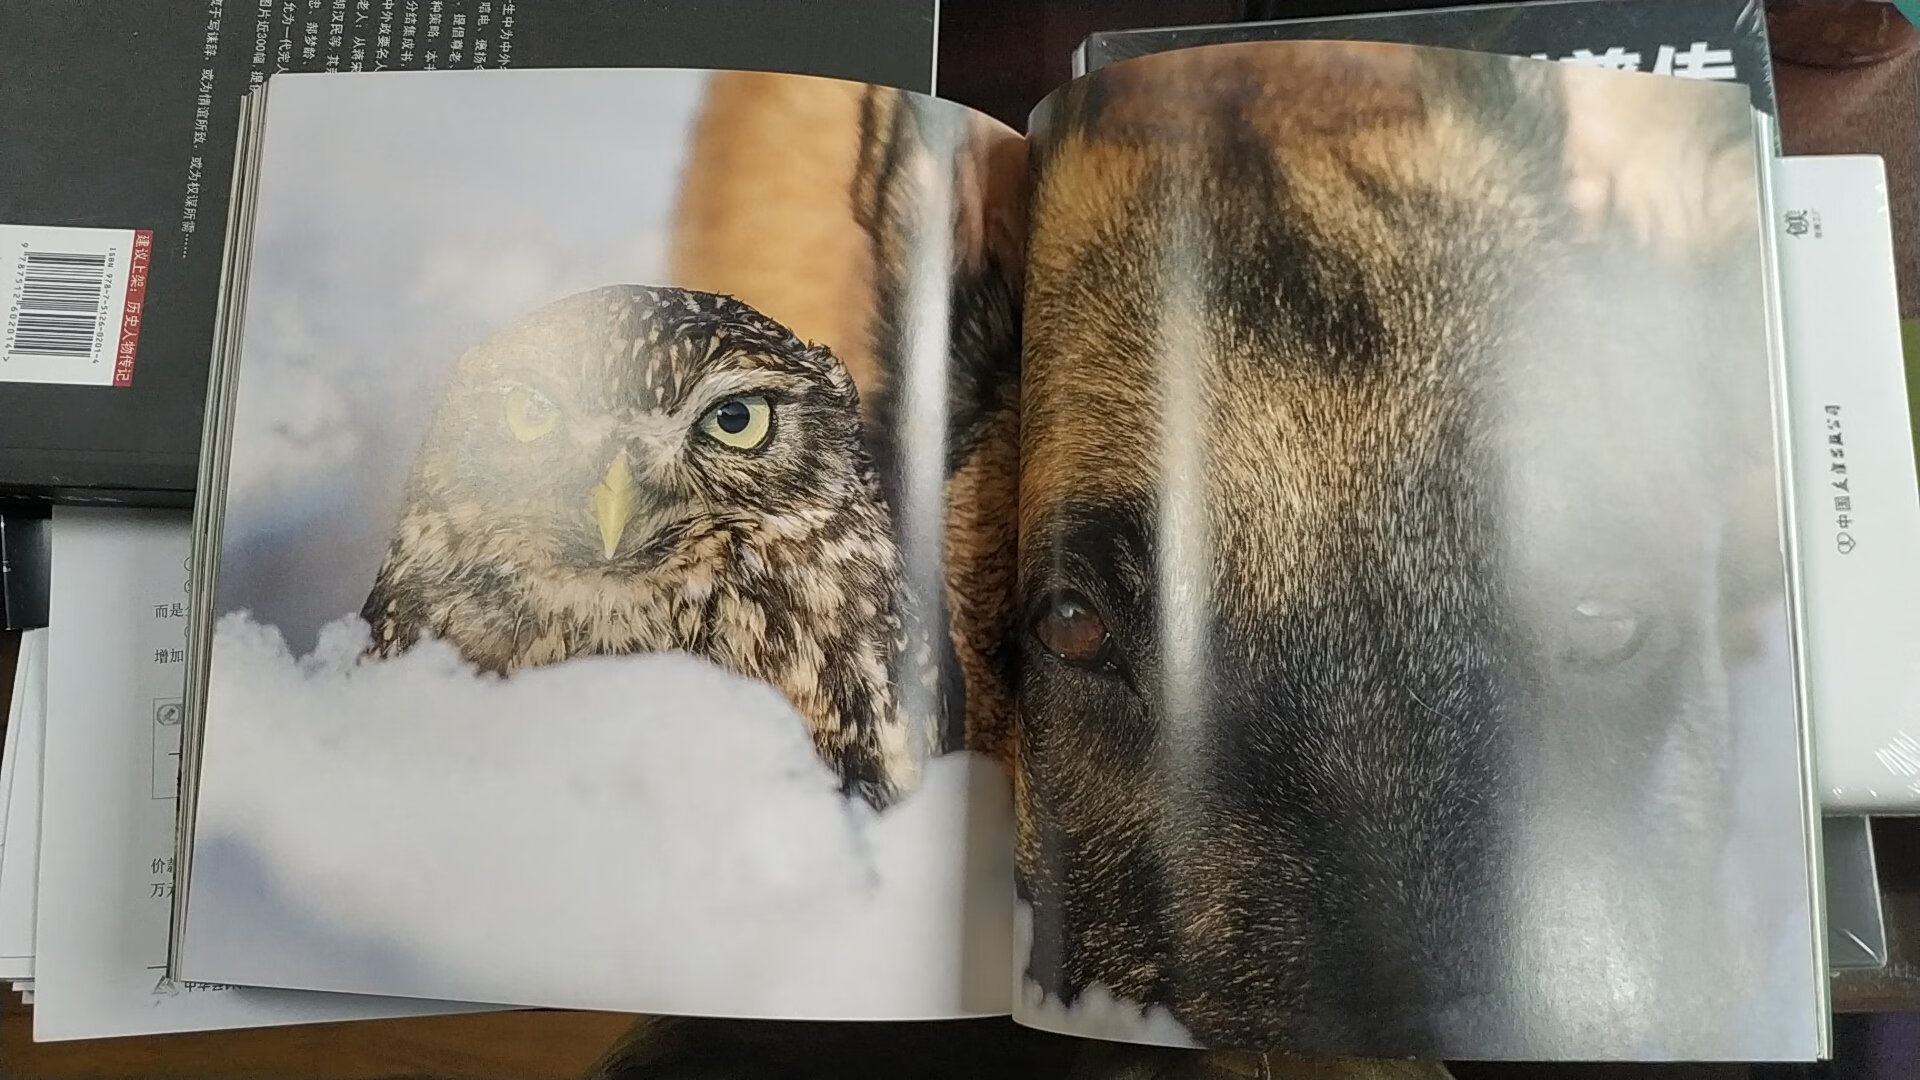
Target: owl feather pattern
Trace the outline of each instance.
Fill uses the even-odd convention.
[[[731,297],[682,289],[620,285],[583,292],[548,305],[468,352],[457,365],[409,476],[402,513],[362,614],[372,631],[371,654],[393,657],[427,637],[448,641],[472,664],[496,674],[593,655],[683,651],[779,689],[806,721],[817,752],[841,777],[843,790],[883,807],[911,787],[941,725],[932,651],[912,616],[889,511],[861,429],[857,390],[840,360]]]

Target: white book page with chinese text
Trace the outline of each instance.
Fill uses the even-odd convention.
[[[180,710],[185,671],[190,527],[186,512],[59,508],[54,519],[49,659],[45,787],[34,1035],[38,1041],[261,1026],[481,1010],[484,1006],[431,1001],[174,983],[165,972],[172,889]]]

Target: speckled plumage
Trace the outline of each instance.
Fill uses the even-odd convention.
[[[779,688],[807,721],[815,747],[852,792],[883,806],[911,786],[935,732],[929,649],[912,628],[890,516],[861,431],[857,390],[839,360],[733,298],[681,289],[619,285],[579,293],[544,307],[468,352],[456,367],[413,468],[391,547],[363,609],[376,655],[394,656],[427,635],[446,640],[477,666],[502,675],[579,656],[681,650]],[[768,432],[755,448],[730,446],[712,424],[724,402],[765,401]]]

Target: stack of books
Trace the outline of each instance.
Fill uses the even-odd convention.
[[[1630,2],[1565,8],[1620,21],[1533,22],[1505,8],[1095,37],[1023,131],[880,78],[829,78],[772,64],[273,74],[241,100],[186,512],[57,506],[48,628],[23,639],[1,786],[0,977],[31,979],[37,1039],[533,1006],[790,1022],[1008,1018],[1024,1028],[1155,1047],[1380,1060],[1814,1060],[1831,1054],[1828,971],[1860,911],[1826,900],[1822,808],[1880,812],[1846,750],[1920,699],[1886,673],[1916,655],[1920,583],[1898,553],[1920,533],[1879,161],[1777,156],[1763,30],[1741,4],[1694,5],[1685,27]],[[165,250],[160,237],[30,221],[11,249],[12,349],[43,372],[68,348],[112,366],[113,322]]]

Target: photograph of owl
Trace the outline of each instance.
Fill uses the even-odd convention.
[[[586,656],[680,651],[778,688],[806,721],[818,754],[841,777],[841,791],[883,808],[912,788],[940,727],[931,652],[910,613],[889,509],[864,440],[856,385],[838,358],[730,296],[675,288],[614,285],[575,294],[540,308],[466,353],[455,367],[410,472],[397,525],[363,610],[374,657],[393,657],[428,637],[451,643],[468,662],[498,675]]]

